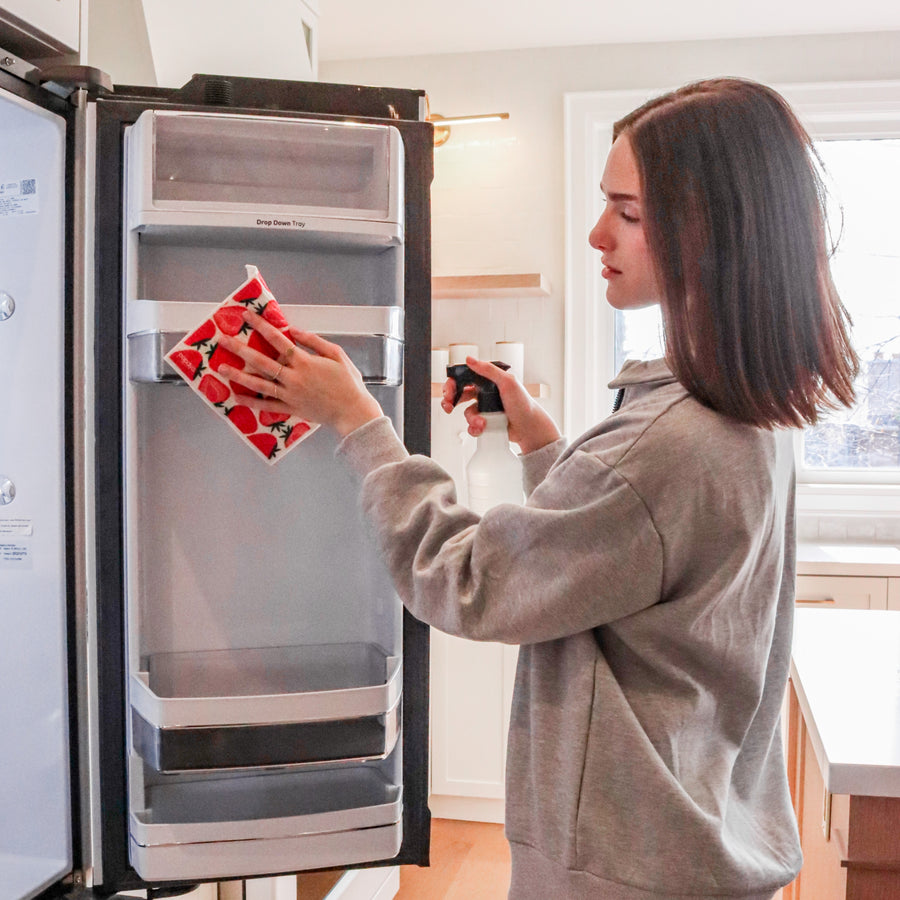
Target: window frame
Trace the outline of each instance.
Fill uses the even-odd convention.
[[[614,375],[615,312],[599,299],[604,295],[598,255],[587,245],[587,236],[601,212],[600,180],[605,157],[611,144],[613,123],[648,99],[672,88],[566,93],[564,100],[565,126],[565,266],[566,270],[565,313],[565,385],[564,430],[571,438],[582,433],[609,413],[613,393],[605,386]],[[791,104],[814,140],[900,138],[900,81],[773,84]],[[900,473],[818,471],[803,467],[800,451],[801,432],[795,434],[798,487],[798,512],[817,515],[883,516],[900,514]]]

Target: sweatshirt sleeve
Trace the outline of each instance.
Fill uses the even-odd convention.
[[[559,440],[531,453],[520,456],[523,468],[523,474],[524,492],[527,498],[534,490],[546,477],[552,466],[562,453],[566,446],[564,438]]]
[[[416,617],[448,633],[472,639],[524,644],[550,640],[592,628],[657,603],[660,595],[662,575],[662,544],[643,501],[622,476],[591,454],[574,452],[549,471],[522,507],[503,503],[480,517],[456,502],[454,482],[437,464],[423,456],[409,456],[386,417],[373,421],[344,438],[336,452],[362,478],[361,501],[402,600]],[[550,468],[544,459],[537,468]]]

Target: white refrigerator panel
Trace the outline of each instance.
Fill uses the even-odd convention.
[[[0,702],[7,739],[0,742],[0,898],[29,898],[71,870],[72,862],[70,805],[66,627],[64,402],[65,208],[65,124],[59,117],[0,91],[0,305],[0,583]]]

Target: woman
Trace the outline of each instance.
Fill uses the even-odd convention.
[[[566,448],[554,423],[508,373],[474,359],[470,366],[498,383],[524,469],[527,504],[496,507],[480,518],[455,503],[452,480],[429,459],[409,456],[342,351],[313,333],[291,332],[306,354],[253,313],[247,319],[283,354],[277,362],[233,344],[257,374],[231,370],[227,376],[265,395],[256,408],[291,412],[333,427],[343,439],[337,452],[362,478],[361,496],[403,601],[418,618],[454,635],[521,644],[509,736],[506,831],[512,850],[511,898],[604,898],[634,900],[722,897],[763,900],[794,878],[802,861],[787,786],[779,716],[788,672],[794,584],[793,471],[789,427],[815,421],[822,406],[851,403],[857,362],[848,340],[846,316],[829,277],[821,187],[809,138],[779,95],[761,85],[733,78],[693,84],[646,104],[618,123],[602,181],[607,205],[589,238],[601,258],[609,303],[620,310],[661,303],[665,331],[665,360],[627,363],[610,386],[624,391],[620,409]],[[465,411],[473,434],[485,424],[471,407]]]

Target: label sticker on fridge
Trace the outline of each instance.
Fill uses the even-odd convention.
[[[13,536],[33,536],[33,520],[25,518],[11,518],[9,519],[0,519],[0,537]]]
[[[0,540],[0,568],[5,568],[28,569],[32,568],[32,557],[30,547],[26,544],[19,542],[8,542],[4,540]]]
[[[22,215],[34,214],[38,212],[38,187],[36,178],[24,178],[17,180],[10,180],[0,181],[0,218]]]

